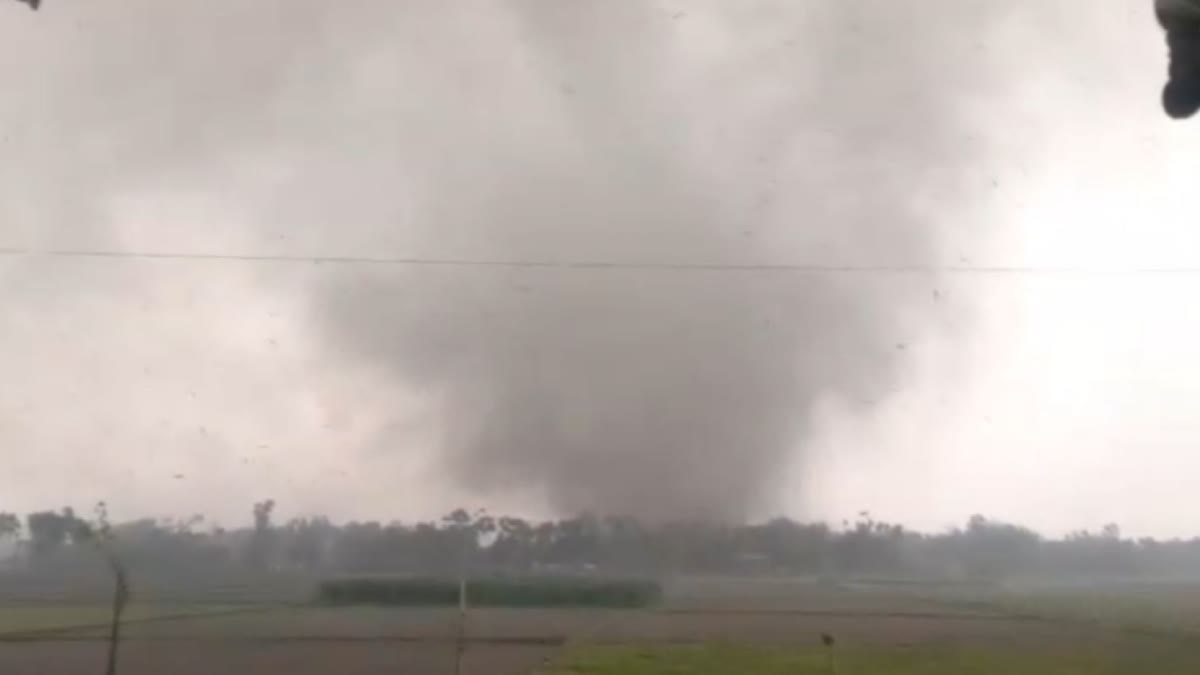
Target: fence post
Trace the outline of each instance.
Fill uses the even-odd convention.
[[[458,607],[458,613],[454,649],[455,647],[454,675],[461,675],[463,654],[466,648],[467,591],[467,587],[465,575],[461,575],[459,580]]]

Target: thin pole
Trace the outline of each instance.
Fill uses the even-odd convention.
[[[826,633],[822,633],[821,640],[826,649],[828,671],[830,675],[837,675],[836,650],[836,640],[833,635]]]
[[[113,561],[112,565],[115,578],[115,586],[112,609],[109,640],[109,647],[106,665],[105,675],[117,675],[117,662],[120,639],[121,618],[126,602],[128,594],[128,586],[125,571],[121,566]]]
[[[459,608],[455,639],[455,652],[454,675],[461,675],[463,655],[466,647],[465,642],[467,603],[466,581],[464,576],[460,576],[459,583]]]

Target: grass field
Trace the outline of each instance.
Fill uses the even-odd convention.
[[[1200,673],[1200,654],[1196,649],[1179,647],[1164,652],[1160,646],[1139,649],[1127,647],[1089,648],[1029,651],[933,646],[900,648],[875,646],[840,649],[834,654],[817,647],[797,648],[726,645],[627,647],[585,647],[570,651],[554,665],[542,671],[548,675],[720,675],[736,673],[760,675],[928,675],[1115,675],[1153,673],[1179,675]]]
[[[1145,583],[1097,585],[1075,588],[1016,588],[979,596],[979,600],[1013,613],[1077,621],[1085,621],[1120,629],[1159,632],[1182,632],[1200,635],[1200,585],[1173,583]]]
[[[811,580],[690,580],[670,582],[662,606],[639,609],[471,609],[466,626],[461,675],[581,674],[604,675],[830,673],[829,654],[819,642],[823,632],[836,636],[836,675],[1042,674],[1046,675],[1200,673],[1200,634],[1190,632],[1200,616],[1200,586],[1141,586],[1063,589],[975,590],[818,583]],[[121,675],[282,672],[363,675],[391,673],[453,674],[459,614],[452,608],[416,608],[144,604],[131,608],[121,655]],[[0,605],[0,673],[94,673],[104,657],[106,605]],[[1151,622],[1155,630],[1139,630],[1134,619]]]

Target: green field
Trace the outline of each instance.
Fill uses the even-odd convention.
[[[697,646],[583,647],[570,651],[545,673],[552,675],[821,675],[1038,675],[1137,675],[1148,673],[1179,675],[1200,673],[1200,650],[1190,646],[1164,650],[1161,645],[1142,650],[1125,647],[1107,647],[1033,651],[930,646],[901,648],[862,647],[839,649],[834,655],[818,647],[798,648],[722,645]]]
[[[984,607],[1015,615],[1094,624],[1111,628],[1144,632],[1189,634],[1200,636],[1200,583],[1144,582],[1140,583],[1100,583],[1070,586],[1058,585],[1014,585],[1003,588],[979,589],[975,591],[935,591],[928,596],[951,606]]]
[[[464,624],[456,607],[422,607],[142,603],[131,606],[123,634],[121,675],[207,675],[212,672],[292,672],[302,675],[370,675],[399,672],[454,673],[458,653],[462,675],[717,675],[805,675],[1071,675],[1200,674],[1200,586],[1183,584],[1061,586],[1012,588],[824,582],[802,579],[717,579],[671,579],[661,604],[642,608],[470,607]],[[50,603],[0,606],[0,672],[92,672],[105,656],[107,605]],[[822,647],[822,634],[835,635],[835,653]]]

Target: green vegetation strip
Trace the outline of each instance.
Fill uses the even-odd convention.
[[[475,579],[467,581],[466,590],[468,605],[478,607],[590,607],[621,608],[644,607],[658,602],[661,596],[660,585],[652,581],[573,578],[521,578],[517,579]],[[392,606],[456,606],[459,601],[459,582],[451,579],[385,578],[350,578],[324,581],[318,587],[318,602],[335,606],[368,604]]]
[[[582,647],[569,651],[558,664],[540,675],[954,675],[1140,675],[1150,672],[1159,675],[1193,675],[1200,672],[1200,654],[1196,649],[1163,650],[1157,647],[1137,648],[1129,646],[1106,648],[1082,646],[1051,651],[970,648],[947,646],[839,649],[832,654],[821,648],[778,648],[720,645],[632,647]]]

